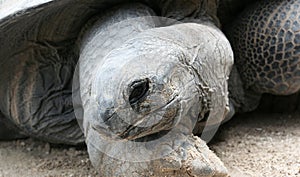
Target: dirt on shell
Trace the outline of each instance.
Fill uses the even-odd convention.
[[[300,177],[300,113],[288,114],[272,114],[252,113],[238,116],[222,126],[215,138],[209,145],[212,150],[218,155],[230,171],[231,176],[235,177],[251,176],[255,177],[264,176],[271,176],[278,177],[289,176]],[[0,177],[53,177],[60,176],[75,177],[79,176],[89,177],[99,176],[90,163],[85,147],[77,147],[50,145],[49,143],[28,139],[5,142],[0,142]]]

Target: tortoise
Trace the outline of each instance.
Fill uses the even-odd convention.
[[[226,176],[228,172],[223,164],[214,153],[210,151],[203,140],[209,141],[222,123],[229,120],[235,113],[251,111],[257,108],[262,94],[267,93],[278,95],[298,94],[300,87],[300,0],[282,1],[278,0],[260,1],[248,0],[242,4],[235,0],[152,0],[131,1],[127,0],[60,0],[9,1],[5,0],[0,2],[0,42],[2,46],[0,50],[1,61],[0,80],[0,139],[11,139],[29,136],[49,142],[75,145],[86,143],[91,162],[102,176]],[[202,140],[194,135],[201,134]],[[235,55],[235,65],[232,59]],[[221,29],[226,33],[226,38]]]

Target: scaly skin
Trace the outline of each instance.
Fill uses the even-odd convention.
[[[238,72],[232,72],[229,84],[231,89],[229,89],[231,100],[237,112],[247,112],[256,109],[260,102],[260,98],[263,93],[268,93],[268,95],[263,96],[260,108],[266,111],[273,111],[277,112],[292,111],[298,110],[299,100],[298,94],[300,89],[300,59],[299,55],[300,47],[300,0],[284,1],[276,0],[252,2],[256,0],[249,0],[242,5],[231,2],[235,0],[224,0],[218,14],[227,13],[226,10],[232,9],[231,23],[227,18],[227,23],[225,27],[226,33],[232,45],[235,55],[235,66]],[[246,8],[242,13],[238,15],[239,10]],[[269,94],[278,95],[282,96],[272,96]],[[233,19],[233,15],[238,17]],[[283,96],[293,94],[293,96]],[[246,5],[251,2],[254,4]]]
[[[149,7],[139,4],[128,4],[109,11],[92,20],[94,23],[84,31],[83,37],[79,40],[80,56],[78,69],[81,100],[83,108],[83,127],[91,161],[103,176],[162,176],[170,174],[181,176],[226,176],[226,170],[220,162],[208,149],[203,151],[196,148],[201,143],[207,148],[202,141],[192,136],[193,126],[208,115],[208,123],[214,124],[221,123],[228,110],[227,89],[227,81],[233,60],[230,45],[224,36],[217,28],[194,23],[175,24],[167,27],[156,27],[163,25],[154,17],[142,18],[154,13]],[[213,161],[208,162],[200,156],[206,156]],[[161,168],[162,164],[170,166]]]
[[[272,0],[268,1],[259,2],[248,8],[233,25],[231,36],[232,44],[236,54],[236,63],[244,84],[244,88],[254,90],[261,93],[270,93],[280,95],[287,95],[295,93],[300,89],[300,33],[300,11],[300,0],[286,1]]]
[[[252,6],[235,26],[237,28],[232,34],[234,47],[238,57],[236,67],[231,74],[229,86],[231,97],[230,108],[231,114],[228,114],[227,81],[232,63],[232,54],[228,42],[217,28],[218,22],[216,15],[216,1],[180,0],[140,0],[144,5],[130,4],[119,7],[99,16],[99,12],[123,2],[122,0],[101,1],[93,0],[34,1],[29,3],[21,0],[19,6],[13,6],[8,10],[1,9],[0,18],[0,43],[6,46],[5,50],[0,50],[1,61],[0,94],[0,109],[3,115],[24,131],[28,135],[55,143],[77,144],[84,142],[84,137],[76,122],[71,101],[72,77],[79,54],[82,59],[79,64],[80,105],[84,111],[82,123],[91,160],[100,173],[107,176],[175,175],[180,176],[223,176],[227,174],[222,163],[207,148],[203,141],[193,136],[192,132],[198,133],[202,126],[200,120],[211,126],[219,126],[225,117],[229,118],[236,112],[248,111],[256,108],[261,93],[290,94],[299,91],[298,25],[299,21],[299,1],[280,2],[275,0]],[[175,18],[186,24],[178,24],[174,19],[165,26],[154,18],[141,18],[126,22],[129,18],[155,15],[154,11],[165,17]],[[251,40],[257,36],[259,41],[254,41],[269,49],[269,53],[260,51]],[[12,125],[0,123],[0,128],[7,128]],[[82,30],[87,21],[92,17],[93,21]],[[264,54],[269,60],[256,60]],[[289,14],[275,16],[281,10]],[[281,43],[285,52],[279,53]],[[278,39],[279,46],[271,43]],[[270,32],[262,26],[268,25]],[[125,19],[125,23],[115,23]],[[112,24],[116,28],[108,29]],[[286,24],[289,20],[293,26]],[[244,49],[249,51],[244,55]],[[259,17],[265,18],[262,22]]]
[[[92,46],[88,47],[90,43],[87,39],[95,37],[96,33],[89,37],[77,40],[80,46],[78,51],[75,44],[80,32],[87,21],[103,11],[125,1],[119,0],[104,1],[90,0],[79,0],[47,1],[40,0],[33,3],[18,2],[20,6],[11,7],[10,11],[3,10],[0,15],[1,23],[0,43],[7,46],[6,50],[0,50],[1,58],[0,96],[3,100],[0,104],[0,109],[3,114],[30,136],[55,143],[77,144],[83,142],[84,137],[76,122],[71,103],[71,84],[73,71],[79,55],[89,57],[103,52],[106,57],[105,45],[109,45],[109,56],[103,65],[91,60],[88,64],[80,63],[80,77],[86,78],[87,82],[80,82],[81,95],[84,111],[84,118],[83,125],[91,158],[95,166],[105,175],[125,175],[130,176],[134,170],[135,174],[156,175],[169,174],[175,172],[179,175],[191,175],[222,176],[226,175],[226,170],[220,161],[206,146],[203,141],[193,137],[192,132],[197,121],[207,117],[210,124],[219,124],[226,113],[227,105],[227,81],[232,63],[232,53],[228,42],[219,30],[214,26],[216,6],[213,1],[207,1],[189,0],[184,2],[179,0],[160,2],[141,0],[150,6],[142,5],[148,14],[152,14],[151,6],[157,13],[170,17],[174,16],[184,22],[197,22],[154,29],[159,24],[150,20],[136,21],[120,26],[119,30],[114,29],[107,31],[100,27],[96,31],[109,32],[95,44],[96,45],[107,39],[104,37],[115,37],[97,49]],[[104,141],[96,135],[105,132],[112,132],[130,143],[143,141],[150,146],[150,160],[143,160],[141,168],[139,163],[124,162],[120,159],[116,162],[108,155],[96,156],[103,150],[108,153],[117,153],[118,146],[106,149]],[[98,115],[93,110],[97,104],[94,99],[100,96],[102,116],[109,127],[101,129],[101,121],[97,122]],[[108,106],[121,103],[123,95],[126,101],[125,117],[113,114],[115,110]],[[124,17],[130,17],[138,12],[127,7],[118,15]],[[135,69],[128,70],[133,71],[131,76],[119,70],[123,63]],[[118,32],[126,33],[126,29],[129,34],[128,39],[118,40]],[[109,76],[115,76],[123,79],[124,83],[120,83],[109,80]],[[165,138],[159,143],[154,143],[155,134]],[[90,90],[96,97],[88,95],[91,82],[101,78],[96,82]],[[130,152],[132,158],[141,157],[138,152]],[[138,149],[141,153],[149,147],[141,145]],[[108,97],[113,96],[124,91],[114,101]],[[113,20],[115,14],[103,17]],[[163,172],[159,167],[161,163],[165,165]],[[133,57],[140,57],[141,61],[136,62]],[[125,61],[120,60],[120,56],[128,57]],[[96,152],[94,155],[92,145],[96,145]],[[97,69],[101,66],[103,70],[93,70],[94,65]],[[133,34],[130,27],[137,27]],[[128,123],[140,126],[128,127]],[[89,50],[93,55],[84,55]],[[122,90],[113,86],[123,86]],[[204,38],[195,37],[204,34]],[[149,77],[154,73],[158,77]],[[109,81],[113,82],[103,87]],[[162,155],[162,160],[156,162]],[[110,168],[115,172],[110,174]],[[134,56],[140,52],[141,56]],[[91,73],[85,77],[84,73]],[[141,117],[134,117],[137,113]],[[173,24],[174,20],[166,26]],[[130,170],[126,171],[128,164]],[[202,23],[207,25],[195,24]]]

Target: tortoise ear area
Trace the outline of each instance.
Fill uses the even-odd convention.
[[[147,96],[149,95],[150,84],[150,80],[148,78],[144,78],[146,79],[137,80],[133,82],[129,85],[129,100],[128,100],[132,109],[137,113],[141,113],[141,103],[145,101]]]

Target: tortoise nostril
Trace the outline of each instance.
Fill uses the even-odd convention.
[[[145,98],[146,94],[148,93],[149,87],[149,79],[146,78],[146,79],[139,80],[134,82],[130,85],[130,89],[129,102],[131,106],[132,106],[141,101],[141,99]]]

